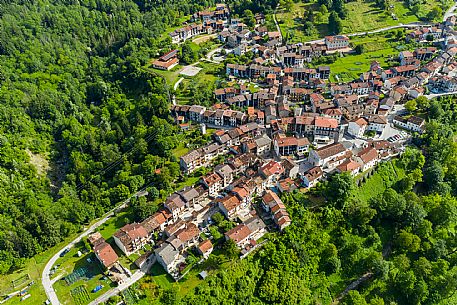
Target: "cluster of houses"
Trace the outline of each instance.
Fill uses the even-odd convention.
[[[194,14],[191,18],[192,23],[185,26],[181,28],[175,30],[169,34],[172,40],[172,43],[177,44],[185,41],[199,35],[204,34],[210,34],[218,30],[222,30],[228,26],[230,21],[230,11],[226,4],[221,3],[216,5],[215,10],[211,11],[201,11]]]
[[[398,65],[385,69],[376,61],[356,80],[345,83],[329,83],[330,71],[329,67],[308,68],[304,66],[317,57],[337,52],[350,52],[349,38],[343,35],[325,37],[324,41],[308,45],[300,44],[282,45],[281,33],[267,31],[264,25],[265,17],[259,14],[255,16],[257,24],[253,33],[239,19],[231,18],[227,5],[218,4],[215,10],[198,12],[191,19],[195,23],[174,31],[171,35],[173,42],[178,43],[199,34],[220,31],[218,38],[241,54],[250,48],[257,57],[248,65],[226,64],[227,77],[239,81],[234,86],[215,89],[214,96],[217,103],[210,107],[195,105],[172,105],[170,114],[182,128],[189,128],[190,124],[201,124],[217,129],[210,143],[192,150],[180,158],[180,168],[185,175],[194,174],[200,168],[206,169],[197,184],[175,192],[168,197],[161,209],[140,223],[127,224],[112,236],[116,245],[127,257],[144,249],[147,244],[153,244],[154,248],[145,252],[135,263],[140,267],[153,261],[161,264],[168,273],[178,280],[186,266],[186,259],[191,251],[206,259],[212,253],[214,240],[207,234],[213,213],[220,212],[227,220],[236,222],[235,227],[225,233],[225,239],[233,241],[245,256],[259,245],[259,241],[271,227],[281,231],[291,224],[291,218],[279,194],[301,188],[308,189],[336,173],[348,173],[353,176],[372,170],[379,163],[400,155],[404,149],[404,143],[375,138],[393,126],[420,134],[424,129],[424,120],[420,117],[395,115],[393,106],[425,94],[427,89],[449,92],[457,91],[456,75],[457,71],[457,34],[452,29],[456,21],[456,17],[451,17],[441,25],[416,28],[407,38],[424,42],[430,34],[434,40],[443,39],[443,48],[425,47],[400,52]],[[120,283],[130,275],[119,263],[117,253],[100,235],[95,234],[88,238],[98,259]],[[157,69],[168,69],[177,64],[177,51],[171,51],[153,63]],[[252,92],[245,85],[246,81],[256,82],[258,89]]]

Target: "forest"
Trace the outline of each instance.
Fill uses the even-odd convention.
[[[168,114],[170,90],[163,78],[144,69],[152,58],[169,50],[171,42],[164,32],[167,28],[179,26],[184,16],[215,4],[212,0],[157,1],[57,0],[21,1],[0,1],[0,275],[20,269],[25,260],[60,242],[137,191],[146,187],[155,198],[166,196],[181,178],[178,163],[171,151],[178,146],[177,131]],[[457,302],[454,293],[457,288],[457,245],[455,234],[457,219],[457,149],[454,138],[457,127],[457,105],[453,99],[441,99],[429,103],[422,100],[416,111],[427,118],[427,132],[414,140],[415,148],[408,149],[400,160],[381,165],[377,170],[383,186],[382,193],[369,199],[359,196],[359,188],[353,179],[345,175],[336,176],[310,194],[294,193],[283,197],[294,222],[283,234],[271,234],[262,250],[242,261],[231,259],[229,268],[217,272],[181,300],[174,291],[163,291],[163,304],[328,304],[339,297],[342,304],[451,304]],[[246,10],[267,12],[277,5],[277,1],[233,0],[228,2],[236,15]],[[154,212],[156,206],[138,206],[138,217],[142,218]],[[342,294],[349,283],[362,279],[356,289]]]
[[[11,272],[21,267],[25,258],[32,257],[81,229],[83,225],[98,217],[141,188],[152,185],[154,196],[168,194],[179,174],[179,165],[170,151],[177,146],[176,131],[168,114],[170,90],[162,78],[145,70],[151,59],[171,48],[171,41],[164,31],[168,28],[181,25],[184,16],[214,5],[213,0],[165,1],[51,0],[28,1],[0,1],[0,242],[0,274]],[[257,11],[275,3],[262,1],[230,1],[235,10],[243,10],[249,7]]]

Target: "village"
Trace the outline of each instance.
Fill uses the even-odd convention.
[[[224,234],[226,240],[235,243],[241,259],[261,246],[267,233],[273,231],[281,232],[291,224],[292,220],[281,198],[281,194],[298,190],[305,192],[336,174],[347,173],[357,181],[374,171],[378,164],[401,155],[414,133],[423,133],[425,126],[425,119],[410,114],[405,108],[405,103],[410,99],[427,98],[428,94],[451,94],[457,91],[456,73],[457,69],[457,34],[453,29],[457,19],[453,16],[442,24],[419,26],[406,35],[406,39],[428,44],[412,51],[401,51],[398,55],[398,64],[384,69],[377,60],[371,63],[370,68],[352,82],[330,83],[331,69],[324,65],[309,69],[308,64],[321,57],[353,53],[349,35],[328,36],[320,41],[309,44],[283,44],[281,33],[268,31],[264,25],[265,15],[255,14],[256,25],[254,32],[238,19],[230,17],[230,12],[226,5],[219,3],[214,11],[203,11],[193,15],[190,24],[169,34],[174,44],[179,44],[198,35],[216,34],[217,40],[238,57],[251,51],[256,55],[251,63],[241,64],[227,63],[225,67],[226,78],[234,85],[214,89],[214,104],[209,107],[199,105],[174,103],[170,110],[170,115],[181,130],[198,129],[205,135],[208,128],[213,130],[210,143],[192,150],[180,157],[179,163],[183,176],[192,175],[203,167],[206,171],[195,185],[185,187],[169,195],[160,210],[141,222],[127,224],[112,236],[115,244],[126,257],[142,251],[135,263],[140,269],[147,269],[156,262],[177,282],[189,271],[187,258],[190,252],[198,254],[201,261],[208,259],[214,248],[209,228],[214,224],[213,215],[220,213],[235,226]],[[88,237],[95,254],[112,281],[121,285],[133,276],[121,263],[115,250],[98,232]],[[153,62],[152,67],[161,70],[170,70],[179,63],[178,50],[172,50]],[[257,90],[251,91],[253,83]]]

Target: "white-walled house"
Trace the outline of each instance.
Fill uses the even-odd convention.
[[[368,121],[363,118],[359,118],[349,122],[348,127],[348,133],[352,136],[360,138],[363,137],[364,134],[368,126]]]

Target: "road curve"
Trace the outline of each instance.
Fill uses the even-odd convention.
[[[440,93],[425,95],[426,98],[430,100],[434,98],[445,96],[448,96],[457,95],[457,91],[453,91],[455,92],[448,92]]]
[[[52,305],[60,305],[57,295],[52,285],[58,280],[58,277],[52,280],[50,278],[50,272],[53,267],[60,256],[60,253],[65,249],[69,249],[79,242],[85,237],[92,233],[100,226],[113,216],[115,211],[119,209],[123,209],[129,203],[131,198],[140,194],[144,192],[145,188],[143,188],[117,206],[110,211],[106,214],[99,220],[93,224],[76,238],[64,247],[53,256],[48,262],[44,268],[42,275],[42,284],[45,290],[47,296]]]
[[[457,8],[457,3],[456,3],[446,11],[443,17],[443,22],[447,20],[450,16],[454,15],[454,12]]]

